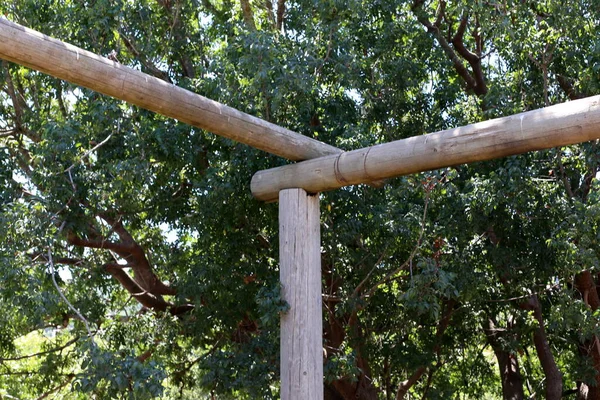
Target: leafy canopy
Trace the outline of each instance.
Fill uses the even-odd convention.
[[[0,397],[34,398],[61,394],[65,398],[278,398],[279,315],[288,309],[278,285],[277,206],[253,201],[248,185],[254,172],[286,163],[280,159],[10,63],[2,61],[0,80],[0,307]],[[596,356],[599,299],[595,284],[599,270],[598,146],[595,142],[389,180],[383,189],[360,185],[322,194],[322,234],[325,388],[327,399],[426,398],[517,398],[580,393],[580,398],[596,398],[600,362]],[[595,1],[398,1],[100,0],[91,1],[13,0],[0,3],[0,11],[7,18],[300,133],[347,150],[409,137],[595,94],[600,92],[600,9]]]

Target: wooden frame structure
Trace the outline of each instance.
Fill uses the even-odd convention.
[[[280,237],[280,272],[284,298],[290,305],[290,311],[281,318],[281,393],[284,400],[319,400],[323,397],[322,321],[321,298],[319,192],[354,184],[375,182],[382,179],[455,165],[507,156],[537,150],[600,139],[600,95],[508,117],[357,150],[346,152],[231,108],[110,60],[21,26],[0,17],[0,58],[19,64],[102,93],[268,152],[293,160],[309,160],[256,173],[252,180],[252,192],[257,199],[264,201],[279,201]]]

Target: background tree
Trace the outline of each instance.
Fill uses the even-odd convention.
[[[276,398],[278,394],[278,318],[287,307],[279,296],[277,251],[277,208],[253,200],[248,186],[253,172],[285,163],[280,159],[3,61],[0,90],[0,395],[42,399],[60,392],[72,398]],[[595,142],[390,180],[382,190],[360,185],[322,194],[325,394],[330,399],[475,398],[600,398],[598,261],[598,146]],[[560,2],[496,1],[367,1],[99,0],[93,1],[15,0],[1,3],[0,11],[10,19],[296,131],[348,150],[475,122],[599,93],[600,5],[593,1]]]

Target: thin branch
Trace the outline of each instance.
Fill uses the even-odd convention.
[[[74,379],[75,375],[73,374],[69,374],[64,382],[51,389],[37,398],[37,400],[41,400],[46,398],[52,394],[56,392],[58,392],[65,387]]]
[[[152,347],[147,350],[135,358],[140,362],[143,363],[152,356],[156,349],[156,346],[160,344],[161,340],[159,339],[155,339]]]
[[[203,354],[191,361],[187,364],[187,366],[185,361],[177,365],[184,367],[180,370],[178,370],[178,373],[182,374],[190,370],[194,365],[198,363],[212,354],[217,350],[219,345],[221,342],[222,338],[219,338],[212,347],[209,351]]]
[[[443,20],[446,15],[445,12],[446,5],[446,1],[440,1],[438,8],[436,12],[437,16],[434,25],[439,28],[440,27]]]
[[[12,102],[15,113],[15,124],[18,132],[22,129],[23,113],[23,108],[27,107],[23,102],[19,100],[10,72],[8,68],[8,62],[2,60],[2,64],[7,84],[7,90]]]
[[[385,257],[386,256],[387,248],[385,248],[378,260],[375,263],[373,267],[366,276],[355,289],[352,294],[351,297],[358,297],[359,292],[366,283],[371,275],[376,269],[377,267],[382,261]]]
[[[61,351],[75,343],[82,337],[78,336],[70,340],[61,346],[52,349],[31,354],[22,356],[6,358],[0,358],[0,363],[8,361],[18,361],[22,360],[36,357],[52,353]]]
[[[334,27],[333,25],[330,29],[329,34],[327,51],[325,57],[322,61],[319,66],[316,70],[314,74],[315,76],[319,76],[320,75],[323,68],[329,59],[331,53],[333,42],[333,35]]]
[[[68,118],[68,112],[64,102],[63,95],[63,93],[62,82],[58,82],[57,87],[57,94],[56,92],[57,99],[59,106],[59,111],[60,109],[62,115],[65,120]]]
[[[322,294],[322,299],[326,301],[327,302],[340,302],[344,300],[340,297],[326,294]]]
[[[420,379],[427,369],[426,367],[420,367],[406,380],[400,383],[398,390],[396,394],[396,400],[403,400],[411,387]]]
[[[552,290],[560,286],[558,283],[546,288],[545,289],[541,291],[528,294],[520,296],[504,299],[488,300],[485,302],[493,302],[498,303],[509,302],[517,300],[521,300],[530,298],[533,295],[538,295]]]
[[[453,299],[443,302],[442,317],[437,325],[435,337],[435,344],[432,350],[438,359],[442,348],[442,337],[450,322],[451,317],[454,313],[454,306],[456,303]],[[402,382],[399,386],[396,396],[396,400],[400,400],[403,399],[410,389],[423,375],[428,370],[429,375],[427,384],[424,395],[428,389],[428,385],[432,382],[429,381],[434,371],[432,369],[439,368],[439,362],[438,365],[430,367],[424,366],[419,367],[410,377],[410,378]]]
[[[93,337],[92,332],[90,328],[89,323],[85,317],[81,313],[78,309],[74,307],[72,303],[68,300],[56,281],[56,272],[52,256],[52,251],[50,247],[49,247],[47,252],[48,256],[48,261],[53,284],[62,299],[68,306],[79,318],[83,322],[88,333],[88,336],[91,341],[92,345],[95,346],[95,343]],[[64,227],[65,223],[64,221],[58,230],[57,235],[60,235]]]
[[[120,37],[123,42],[125,46],[140,63],[146,68],[147,72],[156,77],[169,83],[173,83],[169,76],[167,72],[163,71],[158,68],[151,62],[141,53],[137,49],[130,39],[122,33],[120,33]]]
[[[57,258],[53,260],[55,264],[72,265],[80,265],[86,262],[82,259],[79,259],[67,257]],[[33,262],[42,262],[47,263],[48,261],[46,255],[42,253],[36,254],[29,254],[29,256]]]
[[[421,222],[421,228],[417,242],[414,248],[406,261],[402,265],[386,275],[384,278],[377,283],[365,294],[360,298],[367,298],[373,295],[378,289],[382,285],[394,279],[397,274],[401,271],[405,269],[411,264],[413,260],[420,248],[422,239],[424,234],[429,201],[431,192],[427,191],[425,201],[423,214]]]
[[[112,136],[114,132],[111,132],[103,141],[99,143],[91,149],[86,152],[80,159],[78,162],[80,162],[83,164],[84,160],[85,159],[93,152],[108,142]],[[77,163],[77,162],[75,162],[69,167],[63,171],[64,173],[69,172],[74,168]],[[119,127],[118,125],[117,131],[121,130],[120,129],[120,123],[118,123]]]
[[[17,132],[13,129],[0,133],[0,138],[9,137],[14,136],[16,133]]]
[[[431,368],[429,369],[428,370],[428,375],[425,387],[423,390],[421,400],[425,400],[427,398],[427,394],[430,388],[433,376],[433,374],[437,368]]]

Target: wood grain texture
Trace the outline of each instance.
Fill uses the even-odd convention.
[[[280,241],[280,276],[284,298],[290,306],[289,311],[281,317],[281,400],[323,400],[323,362],[322,329],[321,272],[320,237],[320,216],[318,195],[311,196],[301,189],[288,189],[280,192],[279,215]]]
[[[0,17],[0,58],[16,63],[144,108],[270,153],[292,160],[304,160],[331,154],[341,153],[339,149],[224,105],[108,59],[29,29]]]
[[[276,201],[280,190],[293,187],[305,189],[308,193],[316,193],[355,184],[363,183],[445,167],[492,159],[533,151],[579,143],[600,138],[600,95],[523,113],[388,143],[258,172],[253,176],[251,187],[254,197],[264,201]]]

